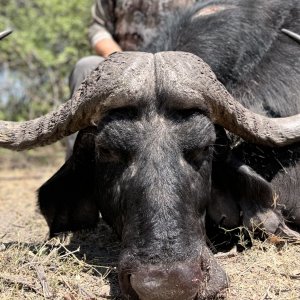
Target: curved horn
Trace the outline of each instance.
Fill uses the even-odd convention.
[[[207,64],[198,57],[190,53],[178,52],[164,52],[155,54],[157,81],[162,82],[163,93],[168,94],[173,106],[180,108],[193,108],[197,107],[204,111],[206,111],[213,122],[222,126],[228,130],[248,141],[253,143],[278,147],[288,145],[300,141],[300,114],[284,118],[269,118],[255,113],[247,109],[232,97],[221,83],[217,79],[215,75]]]
[[[296,42],[300,43],[300,35],[292,31],[286,29],[282,29],[281,31],[291,38],[295,40]]]
[[[0,40],[4,38],[13,32],[12,31],[11,29],[7,29],[7,30],[0,32]]]
[[[154,65],[153,54],[133,52],[117,53],[112,55],[98,66],[82,84],[71,99],[57,108],[56,110],[36,119],[28,121],[20,122],[0,121],[0,147],[8,148],[14,150],[23,150],[45,145],[50,144],[85,127],[97,124],[107,110],[120,107],[129,106],[137,106],[148,97],[154,95],[155,90]]]

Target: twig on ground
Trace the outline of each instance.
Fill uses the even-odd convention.
[[[233,247],[230,251],[226,252],[220,252],[214,255],[215,258],[230,258],[236,256],[238,254],[236,245],[235,247]]]
[[[64,295],[63,298],[65,300],[76,300],[75,296],[72,294],[68,293]]]
[[[280,273],[280,275],[281,275],[287,278],[293,279],[300,280],[300,270],[297,270],[295,271],[291,274]]]
[[[66,251],[68,252],[62,255],[60,255],[60,259],[64,258],[65,257],[70,256],[74,257],[74,254],[80,252],[80,248],[79,247],[75,250],[74,251],[70,251],[68,250],[64,247]]]
[[[81,286],[78,284],[78,289],[81,295],[84,295],[88,297],[88,300],[96,300],[97,298],[96,296],[91,293],[87,291]]]
[[[270,299],[269,292],[270,294],[270,290],[272,286],[271,284],[267,289],[266,293],[264,295],[261,299],[261,300],[265,300],[272,299],[271,297]]]
[[[74,253],[76,253],[80,251],[79,247],[77,250],[71,252],[71,251],[66,248],[62,243],[61,245],[63,249],[64,247],[64,249],[67,253],[62,256],[66,256],[68,255],[75,259],[76,263],[77,262],[81,267],[82,265],[92,269],[95,272],[102,278],[103,277],[102,273],[98,271],[96,267],[101,267],[103,266],[97,266],[95,267],[79,259],[78,258]],[[106,268],[108,269],[110,269],[110,267]],[[61,255],[60,258],[62,257]],[[105,268],[107,267],[104,267]]]
[[[47,281],[46,275],[42,266],[40,265],[39,265],[35,267],[35,269],[37,273],[38,278],[41,284],[43,291],[44,298],[51,298],[52,296],[52,294],[50,290],[49,285]]]
[[[39,295],[44,296],[44,294],[37,289],[34,285],[18,277],[14,276],[1,274],[0,277],[1,278],[8,284],[16,284],[21,286],[34,292]]]
[[[0,235],[0,239],[2,239],[9,233],[8,232],[4,233],[1,237]]]
[[[78,294],[68,281],[63,277],[60,277],[60,280],[69,290],[71,292],[64,295],[64,300],[74,300],[78,299],[75,297],[79,295]]]
[[[59,251],[61,248],[61,246],[53,248],[52,249],[50,252],[42,262],[43,265],[47,263],[50,259],[51,258],[58,253],[59,253]]]
[[[101,298],[110,299],[119,299],[119,297],[115,298],[117,297],[113,296],[99,294],[100,299]],[[90,300],[89,298],[88,300]]]
[[[4,243],[0,243],[0,252],[3,251],[7,250],[6,249],[6,247]]]
[[[69,292],[73,292],[74,290],[65,278],[61,277],[60,279],[63,284],[71,291]]]
[[[27,263],[22,266],[23,268],[26,265],[33,265],[37,263],[37,262],[34,261],[41,255],[41,254],[45,247],[47,247],[47,243],[49,242],[45,241],[47,242],[44,242],[37,252],[37,253],[33,255],[33,257],[31,261]]]

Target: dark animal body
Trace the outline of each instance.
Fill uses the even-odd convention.
[[[286,117],[300,113],[299,89],[300,71],[299,44],[281,32],[281,28],[290,28],[296,32],[300,32],[299,10],[300,6],[297,1],[228,1],[200,1],[191,12],[187,13],[187,17],[171,18],[168,30],[163,29],[160,33],[158,40],[153,45],[153,52],[173,50],[179,50],[193,53],[200,57],[210,66],[217,77],[225,86],[232,96],[246,107],[259,114],[271,117]],[[230,211],[224,210],[224,200],[229,197],[236,203],[244,197],[248,198],[246,202],[252,199],[259,199],[262,204],[272,195],[280,200],[278,204],[287,219],[299,225],[300,221],[299,185],[300,169],[298,162],[300,149],[298,145],[279,148],[263,147],[236,140],[231,136],[223,137],[221,143],[228,147],[226,160],[222,154],[220,160],[215,157],[212,178],[215,198],[210,203],[211,207],[210,211],[216,221],[222,221],[226,225],[237,225],[235,221],[239,220],[240,209],[235,205],[229,205]],[[249,208],[241,211],[251,212],[249,220],[253,217],[254,212],[260,204],[251,203]],[[216,218],[216,207],[220,208],[220,215]],[[224,153],[224,149],[218,148],[218,152]]]
[[[123,244],[119,265],[120,286],[126,299],[156,300],[161,299],[210,299],[227,285],[227,277],[206,246],[205,219],[207,214],[216,224],[231,228],[243,224],[251,228],[260,228],[268,234],[281,234],[300,238],[298,234],[285,225],[285,219],[300,226],[299,178],[300,124],[298,114],[300,110],[300,45],[282,32],[282,27],[300,33],[300,1],[200,1],[193,9],[170,18],[169,27],[161,29],[149,53],[121,53],[113,55],[99,66],[82,85],[74,97],[57,111],[35,120],[19,124],[7,122],[0,122],[0,146],[19,150],[50,143],[80,129],[72,156],[56,174],[39,189],[39,205],[49,225],[51,234],[67,230],[75,230],[96,226],[100,213],[121,237]]]

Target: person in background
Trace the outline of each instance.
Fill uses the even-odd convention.
[[[127,51],[137,51],[142,48],[146,48],[155,36],[156,28],[163,26],[168,14],[179,9],[186,9],[198,0],[149,0],[145,1],[137,0],[97,0],[91,9],[92,17],[92,22],[88,31],[90,43],[96,55],[85,57],[78,61],[70,76],[69,85],[72,96],[81,83],[93,69],[107,57],[114,52]],[[73,145],[76,137],[77,136],[73,135],[67,139],[67,159],[72,153]]]

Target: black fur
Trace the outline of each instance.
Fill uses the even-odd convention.
[[[248,1],[225,0],[227,1],[200,1],[182,17],[179,13],[176,17],[171,16],[169,30],[161,29],[159,36],[150,51],[156,52],[160,49],[192,52],[200,57],[209,64],[219,79],[226,87],[231,94],[246,107],[260,114],[273,117],[284,117],[300,113],[300,103],[299,99],[300,91],[300,48],[299,43],[283,33],[280,29],[285,28],[300,34],[300,2],[296,1],[264,0]],[[299,224],[300,217],[298,196],[300,192],[297,183],[300,176],[299,154],[300,146],[295,145],[278,149],[274,149],[252,145],[242,142],[229,154],[242,163],[248,165],[264,178],[273,184],[273,194],[280,194],[279,203],[285,216],[290,220]],[[213,4],[224,5],[225,9],[215,14],[195,17],[202,9]],[[239,187],[235,185],[232,193],[236,193]],[[231,144],[237,143],[235,138]],[[225,174],[219,174],[223,178]],[[229,192],[224,190],[223,194]],[[262,198],[257,195],[257,199]]]
[[[50,231],[50,237],[56,233],[64,231],[72,231],[87,228],[95,227],[99,219],[99,209],[95,193],[96,187],[95,173],[94,128],[88,128],[79,133],[78,140],[82,143],[76,142],[72,159],[68,160],[55,175],[42,186],[39,190],[39,206],[47,221]]]
[[[226,227],[234,227],[242,222],[249,227],[261,225],[268,233],[291,233],[285,226],[281,212],[294,223],[300,224],[299,186],[300,172],[299,157],[300,145],[292,145],[278,150],[249,144],[213,125],[210,120],[197,110],[180,111],[163,105],[163,101],[148,99],[148,105],[138,109],[128,108],[110,111],[97,127],[89,128],[79,133],[72,158],[39,190],[39,205],[49,224],[51,233],[94,226],[98,219],[98,209],[109,224],[114,227],[122,239],[124,248],[120,261],[120,269],[125,278],[138,270],[138,265],[164,265],[189,260],[197,264],[199,254],[205,247],[205,235],[204,220],[206,208],[214,222]],[[199,1],[192,10],[170,17],[169,26],[158,30],[158,37],[147,51],[152,52],[171,50],[191,52],[199,56],[209,64],[219,79],[234,97],[251,110],[264,115],[273,117],[293,115],[300,112],[300,45],[280,31],[284,28],[300,33],[300,1],[262,0],[249,1],[241,0],[222,1]],[[202,272],[211,276],[207,289],[214,290],[207,295],[214,295],[222,285],[213,274],[222,272],[215,265],[209,272],[202,266]],[[198,12],[210,5],[220,5],[226,9],[215,13],[201,16]],[[127,279],[122,279],[123,291],[136,297]],[[157,94],[158,99],[165,99],[163,94]]]
[[[267,1],[263,0],[248,1],[242,0],[224,0],[222,1],[199,1],[192,10],[188,11],[184,16],[180,15],[170,17],[168,29],[161,28],[157,39],[153,45],[152,52],[174,50],[190,52],[199,56],[210,66],[219,79],[233,96],[250,109],[261,114],[273,116],[288,116],[300,112],[299,92],[300,72],[300,48],[297,42],[281,32],[282,27],[300,33],[300,2],[296,0],[290,0],[286,1],[276,0]],[[203,8],[213,4],[218,4],[228,6],[228,8],[214,14],[192,18]]]

